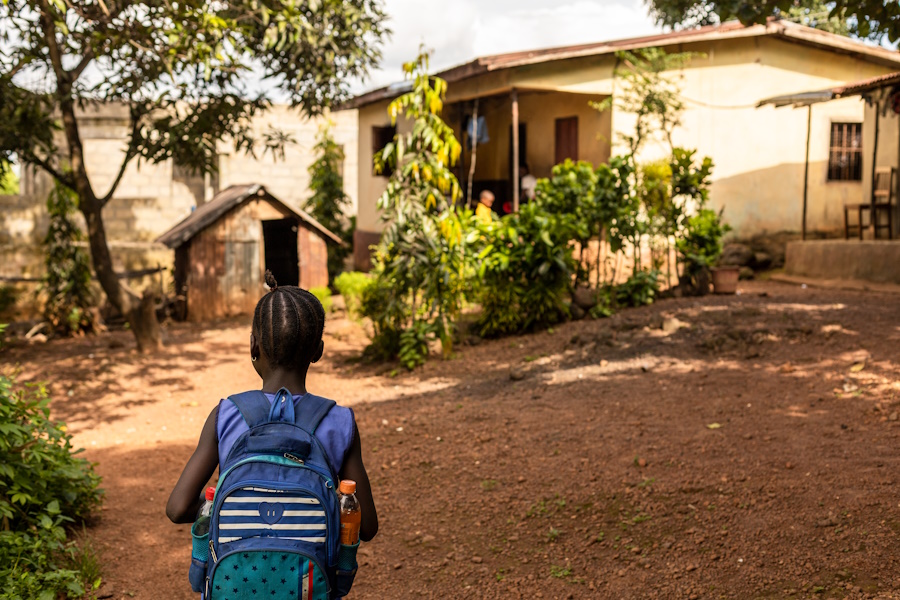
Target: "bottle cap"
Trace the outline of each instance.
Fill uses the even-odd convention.
[[[216,487],[208,487],[205,492],[205,496],[206,500],[211,501],[213,501],[215,494]]]
[[[356,482],[352,480],[341,480],[339,487],[339,491],[343,494],[347,495],[354,494],[356,490]]]

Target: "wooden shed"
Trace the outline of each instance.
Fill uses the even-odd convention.
[[[340,239],[305,212],[289,207],[269,193],[261,184],[231,186],[197,209],[157,240],[175,250],[174,277],[177,297],[184,299],[181,316],[191,321],[201,321],[252,313],[261,295],[265,292],[264,271],[270,269],[280,285],[298,285],[306,289],[328,285],[327,258],[327,244],[342,244]]]

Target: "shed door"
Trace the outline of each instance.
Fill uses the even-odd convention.
[[[574,161],[578,161],[578,116],[556,119],[555,124],[555,164],[559,164],[563,162],[568,158]]]
[[[279,285],[299,285],[298,228],[297,222],[292,219],[262,221],[263,228],[265,259],[265,267],[272,272]]]

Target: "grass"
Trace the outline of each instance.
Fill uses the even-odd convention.
[[[491,479],[487,479],[480,482],[482,490],[486,491],[490,491],[496,488],[498,484],[497,480]]]
[[[633,523],[637,524],[645,522],[651,519],[652,518],[648,515],[644,514],[640,514],[635,516],[631,519]]]
[[[562,531],[554,527],[550,527],[549,531],[547,534],[546,538],[548,542],[555,542],[559,537]]]
[[[563,567],[556,565],[551,565],[550,570],[550,575],[555,578],[563,579],[568,577],[572,575],[572,570],[569,566]]]
[[[91,539],[83,529],[78,543],[73,547],[73,551],[71,557],[71,569],[79,573],[84,584],[86,590],[95,590],[99,588],[102,582],[102,572],[101,561],[98,553],[94,547]]]

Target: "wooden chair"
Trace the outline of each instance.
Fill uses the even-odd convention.
[[[874,226],[874,238],[879,239],[879,230],[886,230],[888,239],[893,239],[893,223],[896,171],[895,167],[877,167],[875,171],[874,190],[874,204],[875,210],[874,214],[869,214],[869,224]],[[844,221],[845,239],[849,239],[851,229],[856,229],[859,239],[863,240],[864,222],[864,213],[871,213],[872,202],[844,205]],[[849,214],[852,210],[858,214],[856,224],[849,224]],[[886,219],[880,220],[878,215],[884,215]]]

